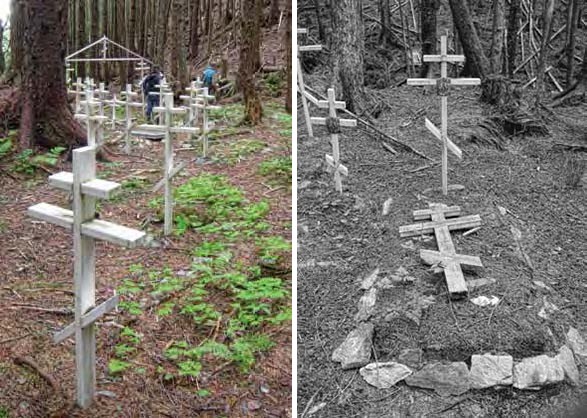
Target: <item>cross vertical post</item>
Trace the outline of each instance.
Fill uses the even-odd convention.
[[[424,62],[436,62],[440,63],[441,75],[440,79],[420,78],[407,78],[407,84],[411,86],[436,86],[438,95],[441,97],[441,127],[440,132],[431,122],[426,119],[426,126],[432,134],[442,142],[442,191],[444,195],[448,195],[448,151],[449,149],[460,158],[462,155],[460,150],[452,143],[448,137],[448,93],[450,85],[465,86],[479,85],[481,80],[477,78],[448,78],[447,63],[453,63],[464,62],[466,58],[462,55],[449,55],[447,47],[447,38],[444,34],[441,38],[441,48],[440,55],[424,55],[422,58]]]
[[[306,94],[306,90],[304,81],[303,76],[302,67],[301,52],[318,51],[322,51],[322,45],[308,45],[306,46],[297,46],[297,73],[298,89],[300,92],[304,114],[305,119],[309,137],[312,138],[313,136],[313,131]],[[297,35],[303,34],[307,34],[307,30],[303,28],[297,28]]]
[[[73,214],[74,276],[76,339],[76,358],[77,400],[79,405],[84,408],[90,404],[93,398],[96,384],[95,369],[96,344],[95,337],[95,328],[93,323],[85,327],[81,327],[82,316],[95,305],[95,242],[93,238],[82,235],[82,224],[95,218],[96,198],[91,196],[84,196],[81,191],[82,183],[95,179],[95,151],[90,148],[73,151]]]
[[[172,115],[171,110],[173,106],[173,93],[168,93],[161,97],[164,98],[165,116],[165,127],[166,127],[164,140],[165,154],[164,174],[165,184],[165,207],[164,230],[164,234],[168,235],[172,233],[173,223],[173,191],[171,185],[171,171],[173,167],[173,150],[170,127],[171,129]]]

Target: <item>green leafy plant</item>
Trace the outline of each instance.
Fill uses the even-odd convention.
[[[267,74],[264,78],[265,85],[267,89],[272,97],[278,97],[283,89],[284,83],[284,73],[279,71],[280,72],[272,72]]]
[[[109,361],[108,366],[109,374],[114,375],[120,374],[129,368],[131,365],[130,363],[125,361],[114,358]]]
[[[281,236],[271,236],[257,239],[256,243],[258,248],[258,253],[262,263],[266,265],[271,265],[276,266],[284,262],[285,258],[290,255],[291,249],[291,243],[287,241]]]
[[[248,372],[255,363],[255,354],[266,351],[272,348],[275,344],[270,340],[268,336],[261,334],[250,334],[237,339],[232,343],[230,347],[233,354],[233,359],[240,367],[242,372]]]
[[[291,187],[292,165],[291,157],[278,157],[267,160],[259,164],[258,171],[262,176],[268,177],[269,181],[276,184],[286,185]]]
[[[33,175],[38,167],[51,167],[55,166],[61,153],[67,149],[63,147],[55,147],[43,154],[37,155],[33,155],[33,150],[29,149],[25,149],[21,153],[17,155],[13,167],[16,172],[23,173],[29,175]]]

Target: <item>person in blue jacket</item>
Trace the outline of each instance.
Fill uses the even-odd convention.
[[[216,88],[215,77],[217,73],[216,64],[210,63],[203,72],[202,77],[203,87],[207,87],[209,91],[209,94],[214,94]]]

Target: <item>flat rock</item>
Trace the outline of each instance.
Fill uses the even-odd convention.
[[[384,363],[372,363],[367,365],[360,369],[360,374],[367,383],[380,389],[386,389],[393,386],[407,377],[412,374],[411,369],[402,364],[391,362]]]
[[[566,337],[568,345],[573,352],[576,358],[583,364],[587,364],[587,344],[577,329],[571,327],[568,332]]]
[[[513,385],[516,389],[534,390],[538,390],[546,386],[562,382],[565,376],[565,373],[558,359],[549,357],[545,355],[538,356],[524,359],[519,363],[514,366]]]
[[[475,279],[467,281],[467,286],[469,290],[469,291],[489,285],[496,283],[496,280],[491,278],[481,278],[479,279]]]
[[[483,389],[496,386],[503,386],[512,385],[513,381],[513,357],[508,355],[494,355],[486,354],[484,355],[473,355],[471,359],[471,367],[470,374],[471,388],[476,389]]]
[[[422,361],[423,351],[420,349],[405,349],[400,352],[397,358],[398,362],[407,366],[413,369],[420,369],[422,365]]]
[[[372,316],[375,306],[378,288],[372,288],[364,294],[361,298],[358,306],[359,310],[354,319],[359,322],[368,320]]]
[[[378,277],[379,272],[379,268],[375,268],[362,282],[361,287],[362,290],[368,290],[372,288]]]
[[[369,363],[371,356],[371,347],[374,328],[371,323],[361,323],[357,328],[350,332],[343,343],[333,352],[332,359],[333,361],[341,363],[343,370],[351,369],[361,367]]]
[[[580,381],[579,373],[572,350],[566,345],[564,345],[560,348],[556,357],[564,372],[568,380],[572,385],[577,386],[579,385]]]
[[[405,379],[406,385],[435,390],[440,396],[460,395],[467,392],[470,388],[469,371],[465,362],[455,362],[450,364],[432,363],[426,365],[420,370]]]

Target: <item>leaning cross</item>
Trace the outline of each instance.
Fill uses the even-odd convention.
[[[420,250],[420,256],[424,263],[430,265],[438,265],[443,268],[447,283],[448,290],[451,298],[456,299],[467,295],[467,286],[463,274],[461,266],[473,268],[482,267],[481,260],[477,257],[457,254],[449,231],[477,227],[481,225],[481,219],[479,215],[459,217],[461,210],[459,206],[448,206],[440,204],[431,204],[430,209],[414,211],[414,220],[430,220],[430,221],[399,227],[400,237],[407,237],[434,233],[436,238],[439,251],[433,251],[424,249]]]
[[[114,309],[119,301],[117,295],[96,306],[95,293],[95,240],[101,240],[129,248],[133,248],[141,244],[146,235],[144,232],[102,220],[96,219],[96,199],[107,199],[121,186],[117,183],[96,178],[96,147],[90,146],[73,150],[73,173],[61,172],[49,177],[49,185],[73,193],[73,211],[45,203],[41,203],[28,208],[28,216],[60,226],[73,231],[74,261],[75,321],[53,336],[54,343],[59,343],[75,334],[76,379],[77,383],[77,403],[83,408],[88,407],[94,397],[96,385],[96,332],[94,324],[100,317]]]
[[[345,102],[335,101],[335,91],[331,87],[328,91],[328,101],[316,101],[316,106],[323,108],[327,107],[329,110],[329,118],[311,117],[311,123],[313,124],[326,126],[331,138],[332,152],[332,156],[328,155],[325,156],[327,164],[334,169],[334,178],[336,190],[342,194],[342,185],[341,174],[348,177],[348,169],[340,163],[339,135],[341,127],[357,127],[357,121],[350,119],[341,119],[337,118],[336,109],[345,108]]]
[[[301,52],[322,51],[322,45],[306,45],[304,46],[298,46],[297,51],[297,73],[298,87],[302,100],[302,104],[307,128],[309,137],[312,138],[313,136],[313,131],[306,94],[305,84],[304,82],[301,61]],[[298,35],[303,34],[307,34],[307,30],[304,28],[298,28],[297,33]]]
[[[426,119],[426,126],[433,134],[437,138],[442,142],[442,191],[445,196],[448,192],[448,181],[447,177],[448,165],[448,161],[447,150],[449,149],[461,159],[461,153],[457,146],[448,139],[448,120],[447,97],[449,89],[449,85],[457,85],[466,86],[479,85],[482,81],[477,78],[447,78],[447,63],[453,63],[464,62],[466,58],[462,55],[448,55],[447,48],[447,38],[444,34],[441,38],[441,55],[423,55],[424,62],[440,62],[441,66],[441,78],[437,79],[423,78],[411,78],[407,79],[407,84],[411,86],[437,86],[438,95],[441,96],[441,130],[438,130],[430,121]]]
[[[180,107],[173,107],[173,93],[167,93],[163,96],[164,102],[164,107],[156,107],[152,110],[156,112],[163,113],[165,117],[163,125],[151,125],[147,124],[138,126],[138,129],[146,131],[159,132],[164,134],[164,173],[162,181],[165,188],[164,194],[165,198],[164,225],[164,234],[169,236],[172,232],[173,222],[173,193],[171,180],[179,171],[174,168],[173,159],[173,145],[171,135],[174,133],[181,133],[196,134],[200,132],[199,128],[172,126],[172,114],[185,114],[187,109]],[[157,185],[155,191],[161,186]]]

